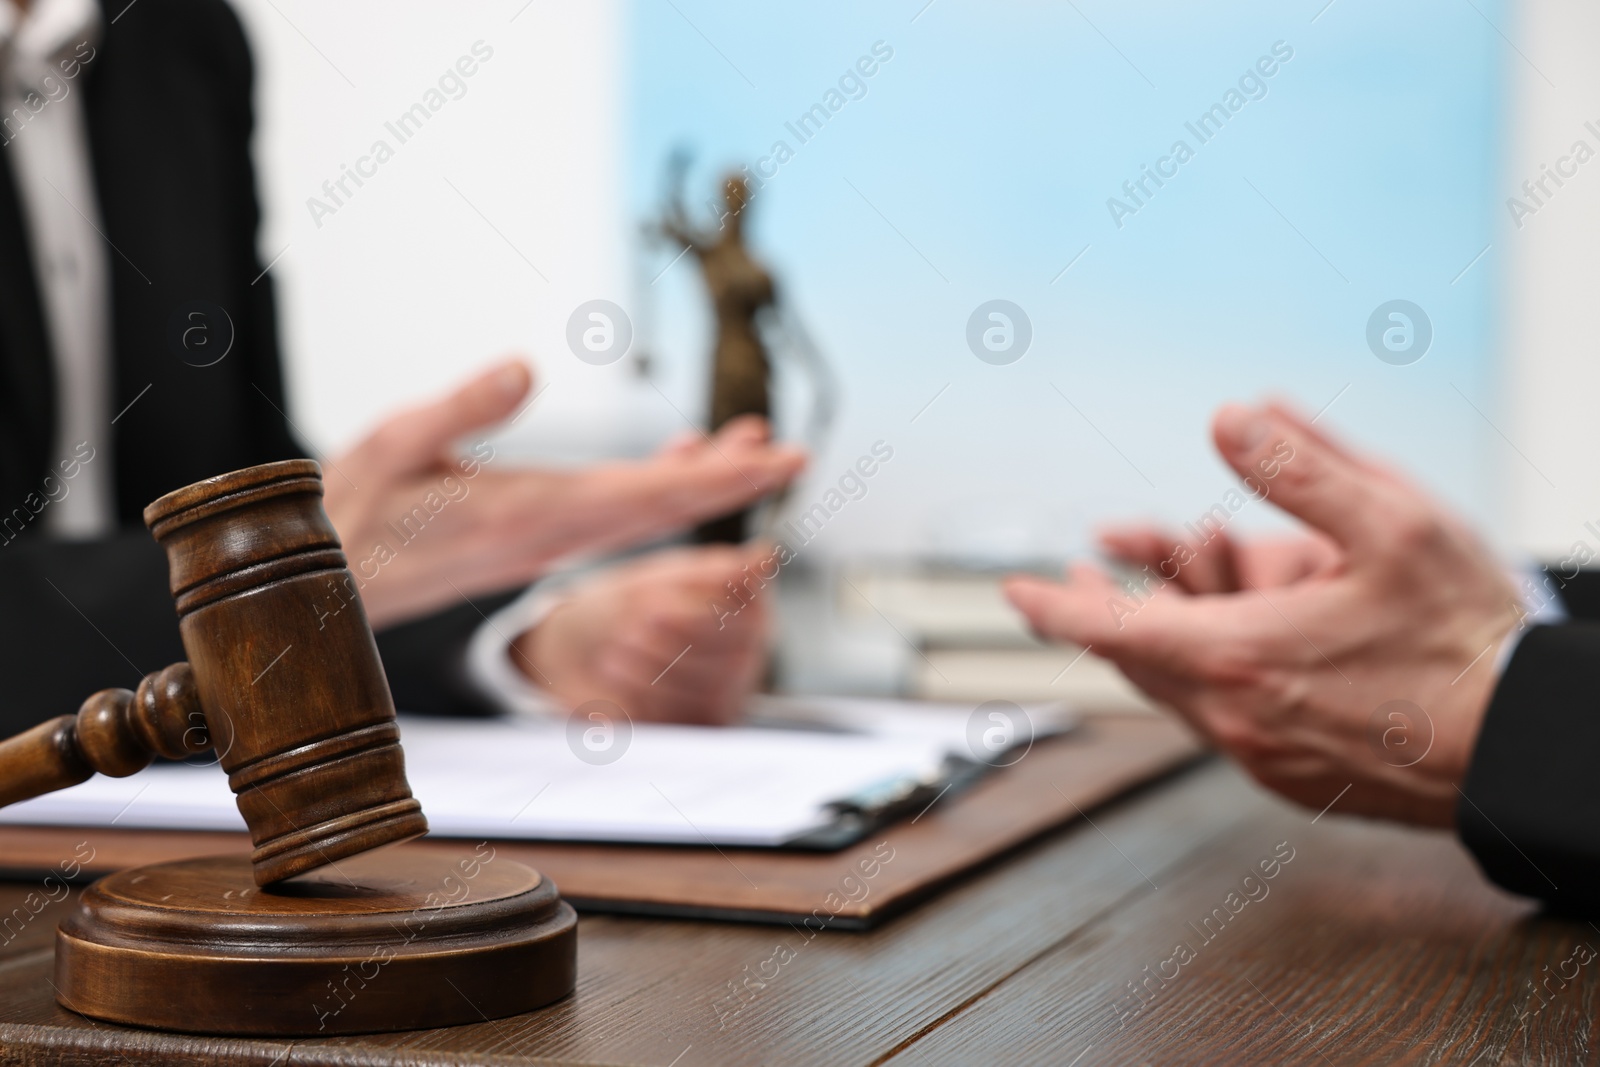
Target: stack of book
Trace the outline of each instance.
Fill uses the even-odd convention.
[[[1082,647],[1047,644],[1035,638],[1001,593],[1003,571],[939,562],[855,563],[840,565],[833,591],[836,614],[847,627],[871,628],[874,623],[892,628],[905,654],[897,687],[905,696],[928,700],[971,702],[1000,699],[1022,702],[1062,700],[1082,712],[1150,712],[1154,706],[1107,661]],[[1039,568],[1041,573],[1059,574],[1058,567]]]

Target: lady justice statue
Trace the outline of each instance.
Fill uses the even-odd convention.
[[[717,228],[703,231],[690,222],[683,206],[682,180],[689,163],[687,155],[677,152],[671,162],[671,191],[655,230],[684,253],[692,253],[700,268],[712,307],[715,329],[711,363],[710,432],[741,415],[754,414],[773,419],[774,354],[799,366],[811,380],[812,401],[805,436],[807,445],[816,451],[832,420],[836,389],[828,367],[796,318],[783,309],[772,274],[750,253],[744,221],[753,193],[745,176],[735,171],[724,178]],[[738,543],[751,534],[748,511],[705,522],[696,530],[696,541]],[[769,519],[781,505],[781,497],[773,502]]]
[[[750,194],[746,179],[735,173],[726,178],[723,188],[724,201],[719,230],[708,234],[692,228],[684,212],[681,195],[673,197],[660,224],[661,233],[693,254],[700,266],[713,309],[715,322],[709,431],[713,433],[738,415],[754,414],[771,418],[771,364],[757,324],[757,313],[775,304],[776,294],[772,275],[752,257],[745,243],[743,221]],[[741,512],[706,522],[696,530],[696,539],[703,542],[740,542],[746,538],[747,513]]]

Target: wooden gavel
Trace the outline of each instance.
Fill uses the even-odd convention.
[[[321,506],[322,482],[317,464],[293,459],[215,477],[165,495],[144,509],[145,522],[166,551],[187,661],[146,676],[135,690],[106,689],[89,696],[78,712],[45,723],[0,744],[0,806],[73,785],[95,774],[130,776],[160,756],[180,759],[214,747],[254,841],[253,874],[258,885],[269,884],[373,848],[423,835],[428,827],[406,778],[392,698],[369,624],[359,602],[335,614],[316,611],[331,582],[344,589],[351,577],[336,533]]]
[[[335,614],[317,610],[331,584],[345,589],[352,580],[336,532],[321,506],[322,482],[316,463],[297,459],[230,473],[169,493],[145,508],[145,522],[167,553],[186,661],[145,677],[136,689],[95,692],[79,709],[0,744],[0,806],[76,784],[94,774],[130,776],[160,756],[178,758],[215,748],[253,839],[252,855],[189,858],[112,873],[85,890],[57,928],[55,990],[62,1006],[92,1017],[138,1026],[226,1034],[330,1034],[451,1025],[526,1011],[570,994],[576,978],[576,914],[540,873],[497,854],[487,841],[470,851],[448,844],[370,851],[425,834],[428,826],[407,781],[394,707],[375,641],[359,600]]]

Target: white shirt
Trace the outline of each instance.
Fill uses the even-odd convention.
[[[45,527],[57,537],[88,538],[109,533],[115,526],[111,445],[113,375],[111,371],[109,251],[101,232],[91,164],[82,82],[85,58],[92,62],[101,29],[101,16],[95,0],[35,0],[25,15],[9,0],[0,0],[0,151],[6,151],[28,231],[57,385],[56,437],[52,444],[52,466],[73,455],[76,445],[86,441],[94,450],[94,461],[82,464],[65,494],[44,511]]]

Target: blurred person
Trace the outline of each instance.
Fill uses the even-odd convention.
[[[257,254],[258,210],[250,152],[253,67],[240,23],[222,0],[116,0],[0,0],[0,670],[11,684],[0,728],[9,733],[73,709],[94,688],[125,684],[182,657],[163,553],[142,526],[141,508],[159,495],[210,475],[307,453],[286,414],[272,282]],[[325,505],[346,549],[400,709],[417,712],[482,710],[511,702],[504,679],[475,667],[467,649],[482,630],[496,641],[498,660],[553,679],[552,708],[595,692],[630,700],[639,716],[726,719],[759,673],[766,633],[759,617],[712,642],[679,610],[687,591],[732,580],[745,564],[737,550],[674,553],[570,584],[522,628],[505,629],[522,587],[569,555],[623,549],[741,507],[789,482],[805,462],[799,451],[774,445],[764,419],[735,420],[712,439],[694,436],[645,459],[567,472],[511,467],[480,438],[523,406],[532,378],[521,362],[506,362],[443,397],[387,419],[345,454],[324,461]],[[692,694],[676,679],[644,698],[630,680],[672,665],[698,683]],[[688,653],[634,635],[659,631],[703,642]],[[741,664],[732,674],[702,669],[704,662]],[[320,611],[342,608],[337,589]]]
[[[1600,911],[1600,793],[1590,765],[1600,748],[1600,576],[1573,568],[1546,574],[1529,611],[1522,593],[1471,530],[1390,467],[1353,452],[1283,404],[1221,408],[1212,426],[1216,448],[1251,490],[1305,523],[1306,535],[1241,544],[1207,524],[1201,541],[1141,525],[1109,530],[1102,540],[1110,554],[1159,579],[1133,591],[1093,565],[1075,566],[1064,584],[1023,576],[1008,580],[1006,594],[1042,637],[1091,646],[1151,697],[1169,706],[1263,785],[1313,810],[1328,809],[1455,830],[1489,877],[1505,888],[1572,910]]]

